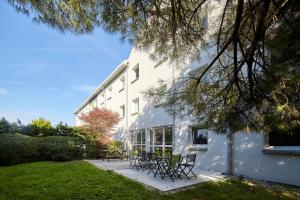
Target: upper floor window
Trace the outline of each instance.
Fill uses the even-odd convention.
[[[125,88],[125,79],[124,75],[121,79],[120,77],[120,88],[119,92],[123,91]]]
[[[167,102],[167,97],[166,92],[167,94],[167,83],[164,83],[163,81],[159,84],[161,85],[157,88],[157,92],[161,95],[156,95],[154,99],[154,106],[157,107],[161,106]]]
[[[208,130],[206,129],[201,128],[197,127],[192,127],[191,130],[192,135],[191,136],[192,145],[204,145],[202,144],[206,145],[208,142]]]
[[[97,107],[97,98],[95,97],[90,101],[90,105],[91,109],[92,110]]]
[[[111,85],[108,89],[108,94],[107,99],[111,99],[112,97],[112,87]]]
[[[121,105],[123,106],[120,106],[121,110],[121,118],[124,118],[125,116],[125,105]]]
[[[133,83],[139,79],[139,62],[137,65],[133,67],[134,76],[134,80],[130,83]]]
[[[298,128],[295,128],[289,132],[283,132],[278,130],[274,130],[269,133],[269,146],[300,146],[300,126],[296,127]]]
[[[133,108],[133,113],[131,114],[135,114],[139,112],[139,98],[137,98],[132,101],[133,103],[133,107],[132,110]]]

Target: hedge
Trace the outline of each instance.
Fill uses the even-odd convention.
[[[0,165],[10,165],[27,162],[40,161],[44,160],[57,161],[66,161],[76,159],[81,159],[83,155],[84,151],[84,144],[82,139],[74,137],[62,136],[33,137],[20,134],[0,134]]]

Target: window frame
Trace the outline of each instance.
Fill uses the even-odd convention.
[[[141,150],[145,150],[146,148],[146,129],[139,129],[131,131],[131,135],[132,139],[131,138],[132,146],[132,150],[135,150],[135,147],[140,147]],[[138,141],[138,135],[136,134],[140,134],[140,141]]]
[[[161,149],[163,154],[164,154],[166,149],[171,149],[172,153],[174,149],[173,144],[174,146],[174,134],[173,125],[165,125],[163,126],[162,126],[150,128],[148,129],[150,130],[149,135],[150,139],[149,144],[150,152],[155,153],[156,148],[157,149]],[[161,144],[156,144],[156,134],[158,133],[155,131],[159,129],[162,129],[162,139]],[[167,133],[166,129],[169,128],[172,130],[171,140],[171,144],[166,144],[166,133]]]
[[[264,134],[264,146],[262,150],[263,153],[268,154],[286,155],[293,155],[300,156],[300,146],[273,146],[269,144],[270,135],[271,134],[268,133]]]
[[[130,83],[132,84],[138,80],[139,80],[140,76],[140,70],[139,63],[137,63],[132,69],[134,73],[134,80]]]
[[[125,89],[126,85],[125,80],[125,76],[122,76],[120,79],[120,83],[121,81],[120,86],[121,86],[119,92],[121,92]]]
[[[188,133],[189,140],[188,138],[189,143],[187,147],[188,150],[191,151],[206,151],[208,150],[209,140],[210,129],[207,129],[209,128],[204,126],[198,125],[190,125],[188,129],[189,129],[188,131],[189,135]],[[193,138],[194,140],[194,134],[193,129],[198,129],[205,131],[207,135],[207,143],[205,144],[194,144]]]
[[[139,98],[136,98],[132,100],[133,106],[132,104],[132,108],[133,112],[132,110],[132,115],[134,115],[139,113],[140,105]]]
[[[107,100],[110,100],[112,97],[112,90],[113,92],[112,86],[109,86],[107,90],[108,90],[108,95]]]
[[[121,115],[122,113],[121,118],[121,119],[125,118],[126,112],[125,108],[125,104],[124,104],[120,106],[121,110]]]
[[[165,95],[163,98],[158,98],[160,99],[155,98],[154,101],[154,107],[157,107],[155,108],[159,107],[164,106],[162,105],[166,104],[167,100]],[[165,88],[166,91],[168,88],[168,84],[164,82],[162,82],[162,85],[158,87],[158,90],[161,89]]]

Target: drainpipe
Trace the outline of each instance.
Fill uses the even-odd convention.
[[[234,132],[233,134],[232,130],[228,129],[227,132],[227,139],[228,143],[227,148],[227,174],[229,175],[233,175],[234,173]]]
[[[126,137],[125,135],[127,145],[125,145],[129,147],[129,150],[131,150],[131,146],[128,145],[129,143],[130,138],[128,130],[128,122],[129,118],[128,120],[129,115],[128,100],[128,95],[129,91],[128,82],[129,84],[128,78],[129,62],[126,63],[127,67],[126,65],[125,78],[125,99],[126,97],[125,102],[125,126],[126,128],[125,133]]]
[[[172,141],[173,139],[172,144],[174,145],[172,145],[173,147],[172,152],[174,152],[175,148],[175,129],[176,131],[175,125],[176,117],[175,106],[176,106],[174,102],[173,105],[173,119],[172,134],[173,132],[172,137]],[[172,64],[172,81],[173,95],[175,95],[175,73],[174,64]]]

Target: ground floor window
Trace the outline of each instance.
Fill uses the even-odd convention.
[[[132,132],[132,139],[133,149],[134,151],[138,151],[140,152],[144,150],[145,149],[145,145],[146,139],[145,129],[141,129],[133,131]]]
[[[208,131],[209,130],[198,127],[191,127],[191,144],[194,145],[207,145],[208,139]]]
[[[149,129],[150,143],[150,152],[160,155],[172,154],[173,142],[173,130],[172,126],[162,126],[164,127],[160,127]]]
[[[297,126],[299,127],[293,129],[288,132],[287,131],[285,132],[277,130],[274,130],[269,133],[269,146],[300,146],[300,126]]]

